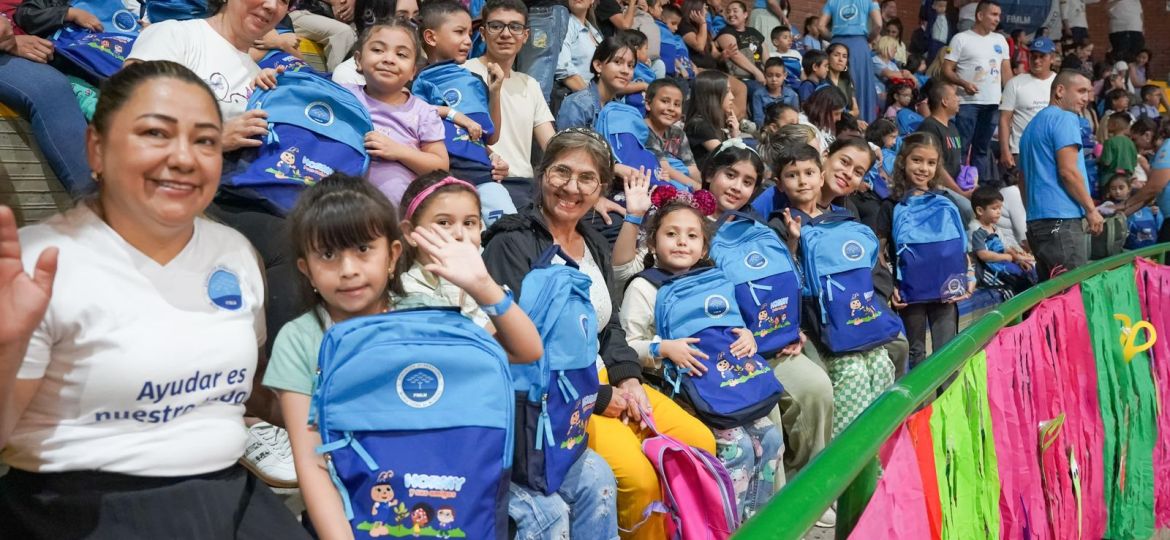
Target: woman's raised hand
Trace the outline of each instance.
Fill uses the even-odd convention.
[[[57,266],[58,252],[56,248],[48,248],[41,253],[37,261],[33,275],[29,275],[24,271],[21,256],[21,249],[14,214],[10,208],[0,205],[0,349],[11,347],[22,349],[40,323],[48,307]]]

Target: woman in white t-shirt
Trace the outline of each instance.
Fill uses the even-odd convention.
[[[14,538],[295,538],[307,536],[273,493],[236,463],[245,450],[244,402],[250,394],[260,345],[265,341],[263,314],[264,286],[254,252],[241,235],[200,216],[214,196],[220,178],[222,119],[211,91],[196,74],[173,62],[142,62],[127,67],[106,82],[87,136],[88,159],[99,187],[99,195],[45,222],[19,231],[24,256],[14,249],[7,211],[0,218],[0,305],[13,282],[27,292],[30,309],[15,332],[0,329],[0,456],[13,470],[0,479],[0,530]],[[47,309],[24,348],[1,344],[25,333],[47,299]],[[56,247],[60,264],[53,280],[53,253],[38,260],[39,253]],[[41,277],[31,287],[20,273],[20,265]]]

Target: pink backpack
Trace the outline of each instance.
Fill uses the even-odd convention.
[[[642,416],[646,424],[655,435],[644,440],[642,445],[643,451],[657,472],[661,486],[664,511],[669,515],[666,526],[667,537],[672,540],[727,540],[739,526],[739,522],[733,485],[728,472],[719,460],[704,450],[692,447],[657,430],[650,413],[643,411]]]

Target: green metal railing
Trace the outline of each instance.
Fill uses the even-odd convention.
[[[985,315],[882,394],[777,494],[761,512],[744,524],[735,536],[735,540],[777,539],[799,540],[834,501],[838,501],[836,538],[845,539],[856,523],[876,488],[880,471],[876,456],[881,446],[919,405],[934,397],[938,388],[962,367],[967,360],[985,347],[1001,328],[1020,322],[1025,314],[1039,303],[1090,277],[1126,265],[1140,256],[1162,260],[1164,253],[1170,251],[1170,243],[1163,243],[1098,261],[1065,273],[1015,296]]]

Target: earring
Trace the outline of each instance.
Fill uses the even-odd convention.
[[[91,175],[90,175],[93,182],[97,183],[101,183],[103,180],[102,176],[99,172],[95,171],[91,171]]]

